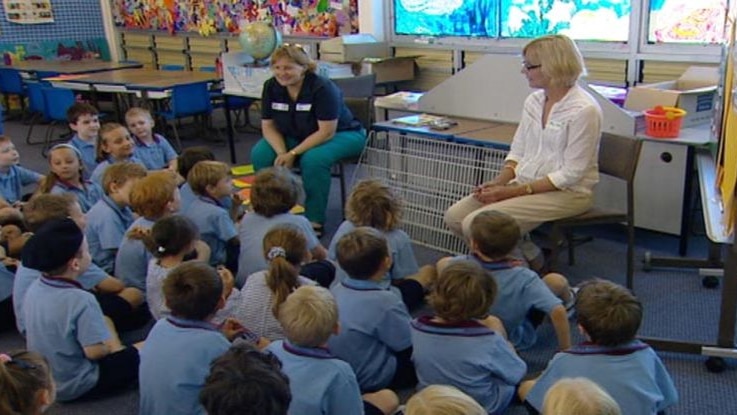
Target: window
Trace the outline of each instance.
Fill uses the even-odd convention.
[[[497,10],[499,0],[394,0],[394,10],[395,14],[394,25],[395,33],[401,35],[444,36],[498,37],[498,29]]]
[[[650,6],[648,42],[653,43],[684,43],[713,44],[722,43],[726,36],[725,24],[727,9],[727,0],[650,0]]]

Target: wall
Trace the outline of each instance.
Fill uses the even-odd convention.
[[[60,43],[67,48],[62,48],[62,52],[66,52],[71,56],[78,56],[86,52],[99,53],[101,57],[109,59],[109,49],[105,40],[105,33],[102,14],[99,0],[53,0],[52,4],[54,17],[54,23],[24,25],[7,22],[4,9],[0,8],[0,51],[9,53],[15,59],[27,56],[40,56],[47,59],[58,56]]]

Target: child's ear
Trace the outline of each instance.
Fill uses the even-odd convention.
[[[577,327],[580,334],[588,341],[592,340],[590,338],[590,337],[585,329],[581,324],[577,324]]]
[[[338,322],[337,321],[334,327],[333,326],[332,334],[334,335],[338,335],[340,332],[340,323]]]
[[[386,270],[388,270],[392,268],[393,262],[392,257],[389,255],[385,257],[383,265]]]
[[[68,125],[71,130],[76,132],[77,131],[77,127],[76,123],[68,123]]]
[[[475,253],[478,252],[478,245],[475,240],[471,239],[469,239],[469,245],[471,252]]]
[[[36,400],[40,407],[45,407],[50,405],[54,402],[53,393],[48,389],[41,389],[36,392]]]

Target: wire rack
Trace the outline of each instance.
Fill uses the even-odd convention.
[[[475,186],[493,178],[502,167],[507,151],[477,143],[461,143],[423,136],[401,134],[397,132],[373,132],[370,135],[356,170],[354,180],[373,178],[387,182],[404,201],[403,228],[417,244],[453,254],[464,254],[467,250],[464,241],[452,234],[443,222],[444,212],[455,202],[470,193]]]

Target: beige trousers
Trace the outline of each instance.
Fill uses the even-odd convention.
[[[447,226],[458,236],[467,240],[470,233],[470,226],[474,218],[478,213],[489,210],[501,211],[515,218],[518,223],[522,236],[545,222],[577,215],[586,211],[593,206],[593,195],[569,191],[555,191],[516,197],[502,201],[485,205],[477,200],[471,195],[465,197],[451,206],[445,213],[444,220]]]

